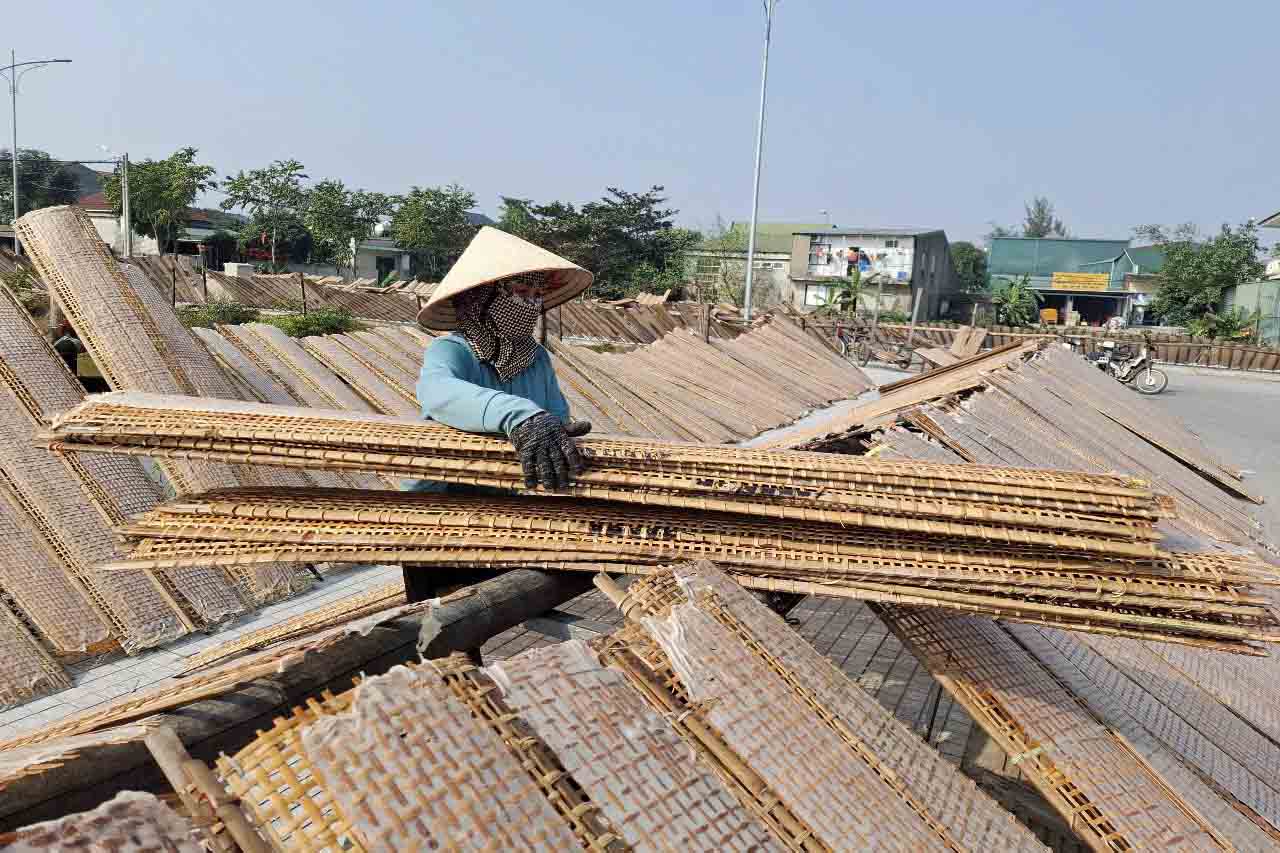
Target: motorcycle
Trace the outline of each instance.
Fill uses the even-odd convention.
[[[1098,354],[1092,363],[1101,370],[1110,374],[1118,381],[1124,384],[1131,384],[1140,394],[1153,395],[1163,392],[1168,384],[1168,377],[1164,372],[1153,365],[1154,347],[1149,336],[1143,335],[1143,344],[1136,355],[1132,354],[1128,345],[1124,344],[1118,347],[1115,341],[1108,340],[1100,342]]]

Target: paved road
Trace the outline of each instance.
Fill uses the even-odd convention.
[[[1226,462],[1254,472],[1245,482],[1269,501],[1258,509],[1258,517],[1265,525],[1272,541],[1280,541],[1280,382],[1257,379],[1230,373],[1205,375],[1175,368],[1169,368],[1170,386],[1164,393],[1149,399],[1178,417]]]

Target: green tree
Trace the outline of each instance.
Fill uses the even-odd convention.
[[[253,216],[238,229],[236,243],[242,255],[256,259],[265,257],[262,267],[269,272],[283,272],[287,267],[287,262],[302,263],[325,263],[328,259],[315,249],[313,238],[299,213],[291,212],[287,214]],[[273,240],[277,260],[272,261]]]
[[[829,316],[841,315],[848,316],[856,313],[861,295],[863,283],[859,270],[855,268],[850,276],[836,280],[829,288],[826,296],[822,301],[816,313]]]
[[[1143,243],[1162,246],[1174,242],[1199,242],[1199,227],[1190,221],[1171,227],[1156,223],[1146,224],[1138,226],[1133,229],[1135,239]]]
[[[397,199],[390,195],[362,190],[349,191],[340,180],[326,180],[318,183],[308,191],[303,220],[313,239],[313,257],[332,263],[338,272],[342,266],[351,266],[353,277],[355,257],[352,249],[369,236],[381,218],[393,212]]]
[[[20,149],[18,161],[19,215],[44,207],[74,203],[79,197],[79,184],[74,174],[63,164],[53,160],[46,152],[33,149]],[[0,220],[8,223],[13,208],[12,151],[3,148],[0,153]]]
[[[131,215],[134,231],[157,240],[161,252],[172,246],[185,228],[190,209],[199,193],[216,188],[215,168],[195,162],[199,150],[186,146],[161,161],[149,159],[129,164],[129,188]],[[118,217],[122,211],[122,189],[120,167],[103,181],[103,192]]]
[[[1195,241],[1185,229],[1159,243],[1165,254],[1163,265],[1157,276],[1159,288],[1152,302],[1153,313],[1167,323],[1183,326],[1216,310],[1225,289],[1233,285],[1259,279],[1266,268],[1259,258],[1260,250],[1256,224],[1249,222],[1234,229],[1225,223],[1219,234],[1207,240]]]
[[[536,205],[532,200],[504,197],[500,227],[579,264],[595,274],[593,293],[603,298],[618,298],[641,291],[653,291],[684,280],[685,254],[702,240],[697,232],[675,226],[673,220],[678,211],[664,207],[663,187],[657,184],[644,193],[634,193],[609,186],[603,198],[578,206],[560,201]]]
[[[986,291],[988,284],[988,261],[987,254],[973,243],[966,241],[959,241],[950,245],[953,264],[962,290],[967,293],[977,293]]]
[[[410,251],[414,259],[418,278],[425,281],[439,281],[452,265],[478,230],[467,214],[476,204],[475,195],[459,185],[451,184],[444,187],[412,187],[409,193],[403,197],[391,220],[391,232],[400,247]]]
[[[1056,217],[1054,205],[1045,196],[1037,196],[1024,205],[1025,216],[1022,231],[1022,236],[1030,238],[1059,237],[1065,238],[1070,236],[1069,232],[1062,220]]]
[[[985,236],[985,240],[989,245],[991,240],[998,238],[1014,238],[1022,236],[1020,230],[1015,226],[1009,226],[998,224],[993,221],[989,221],[990,229]]]
[[[1030,277],[1026,274],[1019,279],[1002,278],[1003,286],[996,290],[992,297],[992,303],[996,308],[998,323],[1009,326],[1028,326],[1037,323],[1039,306],[1043,300],[1043,296],[1030,285]]]
[[[278,266],[277,247],[282,230],[290,223],[298,220],[305,206],[306,194],[301,181],[307,178],[302,164],[295,160],[276,160],[265,168],[239,172],[234,176],[226,176],[223,187],[228,197],[221,203],[222,209],[243,208],[249,211],[253,220],[269,237],[271,249],[270,256],[272,268]]]

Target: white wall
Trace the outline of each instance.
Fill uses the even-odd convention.
[[[124,233],[120,219],[109,214],[98,214],[90,213],[89,217],[100,237],[111,249],[119,255],[124,255]],[[132,250],[134,255],[159,255],[158,242],[153,238],[143,236],[135,232]]]
[[[858,249],[870,257],[870,268],[863,270],[863,276],[878,272],[885,274],[895,281],[910,281],[912,273],[912,261],[914,250],[914,237],[893,237],[866,235],[823,235],[819,238],[810,237],[809,261],[807,265],[808,274],[814,276],[845,276],[847,271],[847,263],[852,251]],[[821,246],[815,246],[814,239],[821,240]],[[897,243],[888,247],[887,243]]]

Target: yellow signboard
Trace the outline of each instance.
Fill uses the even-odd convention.
[[[1110,276],[1106,273],[1091,273],[1053,272],[1051,280],[1051,288],[1056,289],[1078,291],[1106,291],[1109,287]]]

